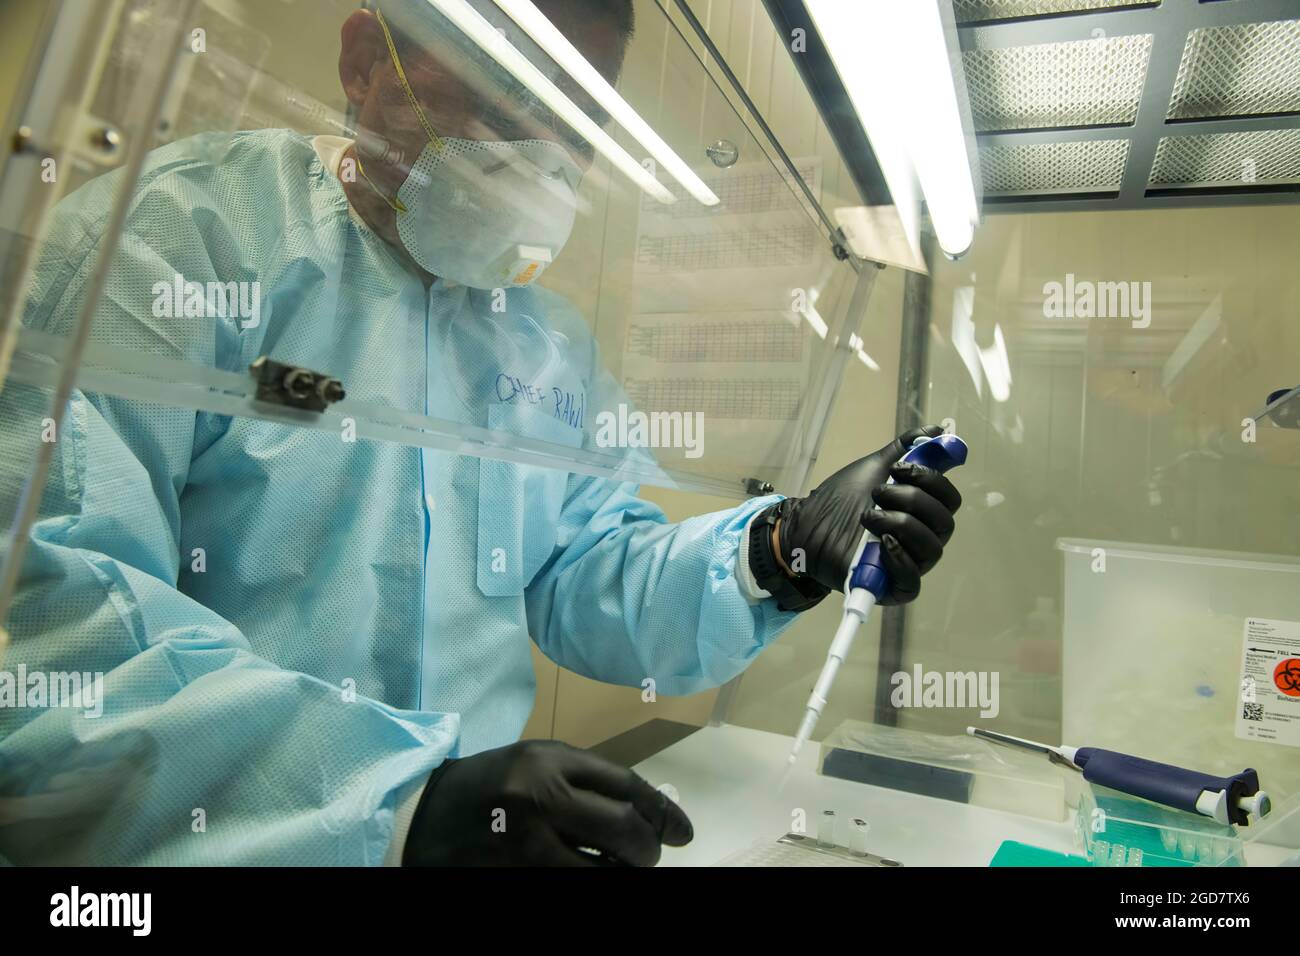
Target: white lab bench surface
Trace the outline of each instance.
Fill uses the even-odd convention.
[[[805,832],[814,836],[823,810],[837,811],[836,843],[847,844],[851,818],[859,817],[870,823],[869,852],[912,866],[987,866],[1003,840],[1013,840],[1060,852],[1073,852],[1072,818],[1056,823],[1019,815],[820,775],[817,771],[820,746],[812,741],[805,745],[785,786],[777,791],[793,738],[736,726],[705,727],[635,765],[634,769],[654,786],[672,785],[695,828],[694,842],[683,848],[665,847],[660,866],[710,866],[761,841],[770,844],[794,828],[796,807],[806,812]]]

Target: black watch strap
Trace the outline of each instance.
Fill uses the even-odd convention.
[[[791,499],[786,499],[760,513],[750,525],[748,560],[750,570],[758,586],[774,597],[781,611],[802,611],[816,606],[830,591],[810,578],[802,577],[792,578],[782,569],[772,548],[772,529],[790,505]]]

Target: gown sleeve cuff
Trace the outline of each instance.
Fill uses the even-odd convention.
[[[770,593],[759,586],[750,566],[749,561],[751,531],[754,521],[762,511],[757,511],[748,521],[740,538],[736,569],[737,581],[742,594],[750,604],[755,604],[764,599],[771,597]]]
[[[393,836],[383,862],[383,866],[401,866],[405,844],[413,819],[427,780],[427,774],[414,781],[405,794],[399,797],[398,804],[394,812]]]

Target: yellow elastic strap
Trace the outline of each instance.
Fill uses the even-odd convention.
[[[408,81],[402,65],[390,30],[382,11],[376,8],[377,19],[383,30],[389,51],[406,96],[426,134],[436,150],[441,151],[443,147],[442,140],[434,130],[418,100],[415,96]]]
[[[365,180],[376,193],[381,196],[394,212],[403,213],[407,212],[407,208],[398,196],[390,197],[375,184],[366,173],[362,164],[359,149],[356,153],[356,159],[357,167]]]

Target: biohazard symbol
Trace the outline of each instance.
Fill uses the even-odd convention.
[[[1290,697],[1300,697],[1300,658],[1290,658],[1280,661],[1273,673],[1273,680],[1278,690]]]

